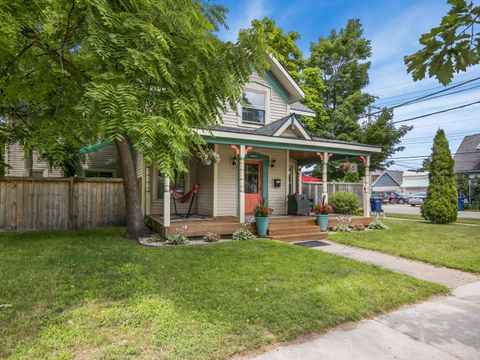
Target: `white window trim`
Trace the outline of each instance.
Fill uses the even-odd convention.
[[[86,177],[86,173],[87,171],[98,172],[108,172],[112,173],[113,176],[111,177],[116,178],[116,171],[115,169],[99,168],[86,168],[84,169],[83,170],[83,176]]]
[[[242,111],[243,111],[241,102],[239,102],[237,110],[239,115],[237,125],[245,127],[258,128],[267,125],[270,121],[270,108],[272,92],[270,87],[264,85],[257,82],[248,83],[242,91],[250,91],[260,93],[265,93],[265,121],[263,124],[259,124],[248,122],[243,122],[243,116]]]
[[[152,167],[153,171],[152,172],[152,177],[151,182],[152,190],[151,188],[152,199],[151,201],[155,203],[163,203],[163,196],[160,200],[158,197],[158,170],[156,164],[152,165]],[[190,172],[186,172],[188,173],[185,173],[185,189],[186,193],[188,192],[191,187],[190,185],[191,179]],[[191,163],[189,162],[187,167],[191,170]]]

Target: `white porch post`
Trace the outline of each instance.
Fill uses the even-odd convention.
[[[370,163],[370,156],[366,156],[365,167],[364,189],[364,205],[363,203],[364,214],[365,218],[370,216],[370,173],[369,169]]]
[[[238,175],[239,183],[239,193],[238,202],[239,200],[238,209],[239,213],[238,216],[241,224],[245,223],[245,180],[244,182],[245,176],[245,153],[246,153],[245,149],[245,145],[240,145],[240,150],[238,162],[239,170],[239,177]]]
[[[324,196],[325,196],[325,201],[328,202],[328,188],[327,184],[328,180],[327,176],[328,170],[328,164],[329,156],[328,152],[324,152],[323,154],[323,158],[322,165],[323,165],[322,172],[322,201]]]
[[[165,175],[164,178],[164,183],[163,204],[163,226],[165,227],[169,227],[170,225],[170,182],[169,177]]]
[[[302,194],[302,168],[300,165],[297,169],[297,175],[298,173],[297,182],[297,192],[298,194]]]

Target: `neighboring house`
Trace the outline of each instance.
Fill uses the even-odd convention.
[[[83,154],[83,160],[77,171],[77,176],[92,177],[104,177],[109,178],[122,177],[122,170],[119,161],[116,148],[113,144],[105,143],[92,146],[84,149]],[[21,145],[17,143],[6,147],[5,152],[5,164],[6,162],[5,176],[22,177],[29,176],[28,172],[27,157]],[[55,168],[50,168],[46,162],[39,159],[37,154],[34,151],[32,165],[32,177],[63,177],[61,169]]]
[[[420,172],[406,171],[403,175],[402,192],[410,194],[421,192],[426,192],[429,184],[428,172]]]
[[[200,187],[191,205],[192,213],[210,218],[227,217],[243,224],[246,215],[252,214],[254,207],[261,203],[267,203],[273,209],[275,215],[287,215],[287,195],[301,191],[301,179],[299,168],[328,160],[343,159],[347,156],[359,158],[368,165],[371,153],[380,153],[381,147],[320,138],[310,135],[296,115],[313,116],[314,112],[299,103],[304,99],[305,94],[281,64],[273,57],[269,59],[270,69],[263,76],[253,73],[243,92],[243,100],[236,109],[229,109],[223,117],[221,126],[207,130],[198,130],[213,150],[220,155],[221,161],[207,166],[194,156],[187,161],[188,173],[176,175],[174,179],[167,179],[158,170],[155,165],[145,167],[140,160],[137,165],[137,174],[141,177],[142,191],[142,206],[145,214],[157,219],[164,229],[171,226],[171,214],[175,213],[170,192],[172,184],[176,190],[175,195],[188,194],[196,183]],[[189,201],[182,204],[177,201],[177,213],[187,213],[190,205]],[[365,191],[365,213],[369,214],[368,197],[369,191]],[[328,182],[326,173],[321,177]],[[367,183],[364,189],[369,189],[371,184]]]
[[[375,174],[372,180],[372,191],[402,191],[403,171],[387,170]]]
[[[456,153],[454,157],[455,166],[454,170],[456,174],[466,174],[472,177],[480,176],[480,134],[475,134],[473,135],[465,136]]]

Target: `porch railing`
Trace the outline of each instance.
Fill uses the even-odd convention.
[[[343,191],[355,193],[358,197],[362,207],[363,187],[363,183],[337,182],[327,182],[327,192],[330,194],[334,193],[338,191]],[[322,182],[308,182],[302,183],[302,193],[306,195],[308,199],[313,199],[314,202],[320,202],[322,194]]]

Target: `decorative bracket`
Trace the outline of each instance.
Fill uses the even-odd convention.
[[[322,152],[317,152],[316,155],[320,157],[321,161],[324,161],[324,157]],[[331,158],[333,155],[332,153],[328,153],[328,158],[327,160]]]
[[[234,150],[237,157],[241,156],[240,155],[240,147],[237,145],[232,144],[230,147]],[[251,146],[247,146],[245,150],[245,156],[247,155],[249,151],[253,149],[253,147]]]
[[[237,157],[240,155],[240,148],[236,145],[232,144],[231,147],[235,152]]]

